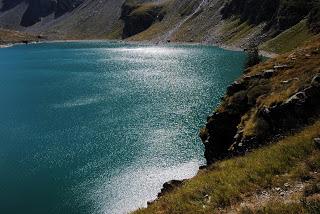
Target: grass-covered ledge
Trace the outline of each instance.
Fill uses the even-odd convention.
[[[315,137],[319,136],[320,124],[319,121],[307,127],[306,127],[298,133],[292,135],[276,143],[256,150],[248,155],[218,162],[212,165],[206,170],[200,171],[197,176],[187,182],[181,187],[162,197],[145,209],[138,210],[134,213],[191,213],[215,213],[219,210],[228,210],[232,205],[235,206],[257,192],[270,189],[277,186],[282,186],[288,182],[293,183],[310,177],[310,173],[320,170],[320,150],[317,149],[313,141]],[[303,203],[292,206],[285,206],[279,201],[277,205],[279,209],[286,210],[290,213],[297,213],[294,211],[299,211],[309,209]],[[256,209],[263,209],[263,207],[259,207]]]

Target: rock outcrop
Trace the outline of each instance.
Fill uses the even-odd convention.
[[[163,184],[163,187],[157,197],[159,198],[168,193],[179,187],[183,184],[185,180],[173,180],[169,181]]]
[[[237,15],[241,18],[242,21],[247,21],[252,24],[259,24],[266,21],[265,31],[272,30],[276,34],[293,26],[301,21],[305,17],[307,17],[309,23],[316,32],[320,22],[319,17],[320,13],[319,8],[319,1],[309,1],[289,0],[285,1],[277,0],[258,0],[254,1],[246,0],[231,0],[226,3],[222,10],[222,13],[225,18]]]
[[[162,7],[160,4],[154,3],[148,3],[144,4],[128,2],[127,1],[123,4],[122,9],[121,18],[124,22],[124,26],[122,36],[123,40],[124,39],[137,34],[144,31],[150,27],[153,23],[157,21],[161,21],[164,17],[164,12],[162,11]]]
[[[319,47],[314,49],[297,50],[295,54],[297,57],[292,60],[289,56],[282,58],[280,62],[269,62],[249,69],[243,76],[228,87],[226,94],[221,105],[215,113],[208,118],[206,126],[201,131],[200,136],[205,146],[205,157],[209,165],[216,161],[236,155],[241,155],[251,150],[308,124],[320,117],[320,71],[318,66],[320,65]],[[306,61],[311,58],[318,62],[309,66]]]

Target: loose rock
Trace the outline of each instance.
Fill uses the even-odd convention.
[[[312,80],[311,85],[314,86],[319,86],[320,84],[320,74],[317,74]]]
[[[169,192],[178,187],[179,187],[183,184],[184,180],[172,180],[163,184],[163,188],[162,188],[160,193],[158,194],[158,198]]]
[[[315,138],[314,141],[316,148],[320,149],[320,138]]]
[[[263,72],[263,77],[265,78],[269,78],[273,76],[275,72],[275,70],[271,69],[269,70],[267,70]]]
[[[280,65],[276,65],[275,64],[274,69],[284,69],[290,67],[288,65],[284,64]]]

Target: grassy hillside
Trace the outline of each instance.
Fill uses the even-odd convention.
[[[317,213],[320,209],[320,191],[319,187],[314,187],[314,193],[309,195],[304,193],[315,184],[320,181],[320,175],[314,172],[319,172],[320,168],[320,150],[316,148],[313,139],[319,135],[320,125],[319,121],[304,128],[299,132],[280,141],[275,144],[259,149],[246,156],[218,162],[212,165],[207,170],[201,170],[196,177],[184,183],[183,186],[160,198],[146,209],[142,209],[135,212],[140,214],[147,213],[181,213],[181,214],[230,212],[241,213]],[[252,201],[255,197],[262,197],[261,194],[270,195],[263,203]],[[302,186],[301,190],[295,192],[292,194],[288,193],[297,186]]]

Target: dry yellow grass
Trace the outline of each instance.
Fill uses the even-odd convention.
[[[185,183],[182,187],[177,189],[161,198],[146,209],[142,209],[135,212],[140,214],[149,213],[179,213],[183,214],[194,213],[217,213],[220,207],[224,209],[233,204],[239,203],[247,197],[253,194],[257,191],[268,189],[274,186],[282,185],[286,182],[296,181],[302,178],[306,174],[297,174],[296,171],[307,173],[313,171],[320,170],[320,151],[316,149],[312,138],[319,136],[320,124],[320,120],[314,124],[308,127],[304,128],[301,132],[282,140],[275,144],[257,150],[243,157],[239,157],[228,160],[218,162],[206,170],[200,171],[197,176]],[[304,164],[304,170],[299,170],[300,164]]]
[[[36,37],[38,36],[22,32],[16,31],[11,30],[3,29],[0,28],[0,46],[1,44],[16,43],[20,43],[26,41],[30,42],[32,41],[36,41],[40,39]]]
[[[263,73],[265,70],[274,69],[274,65],[287,65],[287,68],[279,69],[274,76],[263,82],[257,81],[250,84],[256,84],[256,86],[250,86],[249,94],[243,93],[243,96],[248,96],[249,99],[252,94],[255,94],[255,90],[258,95],[255,106],[252,107],[250,111],[245,114],[242,118],[241,127],[244,132],[244,136],[252,136],[257,134],[261,129],[262,124],[257,119],[256,115],[259,109],[266,107],[270,107],[274,105],[285,101],[304,87],[308,86],[311,82],[313,77],[320,72],[320,37],[317,37],[302,48],[299,48],[291,52],[284,54],[248,69],[246,73],[247,76],[252,76]],[[223,111],[230,105],[234,105],[235,101],[234,97],[240,94],[236,94],[230,97],[226,97],[225,101],[218,109],[218,111]]]

